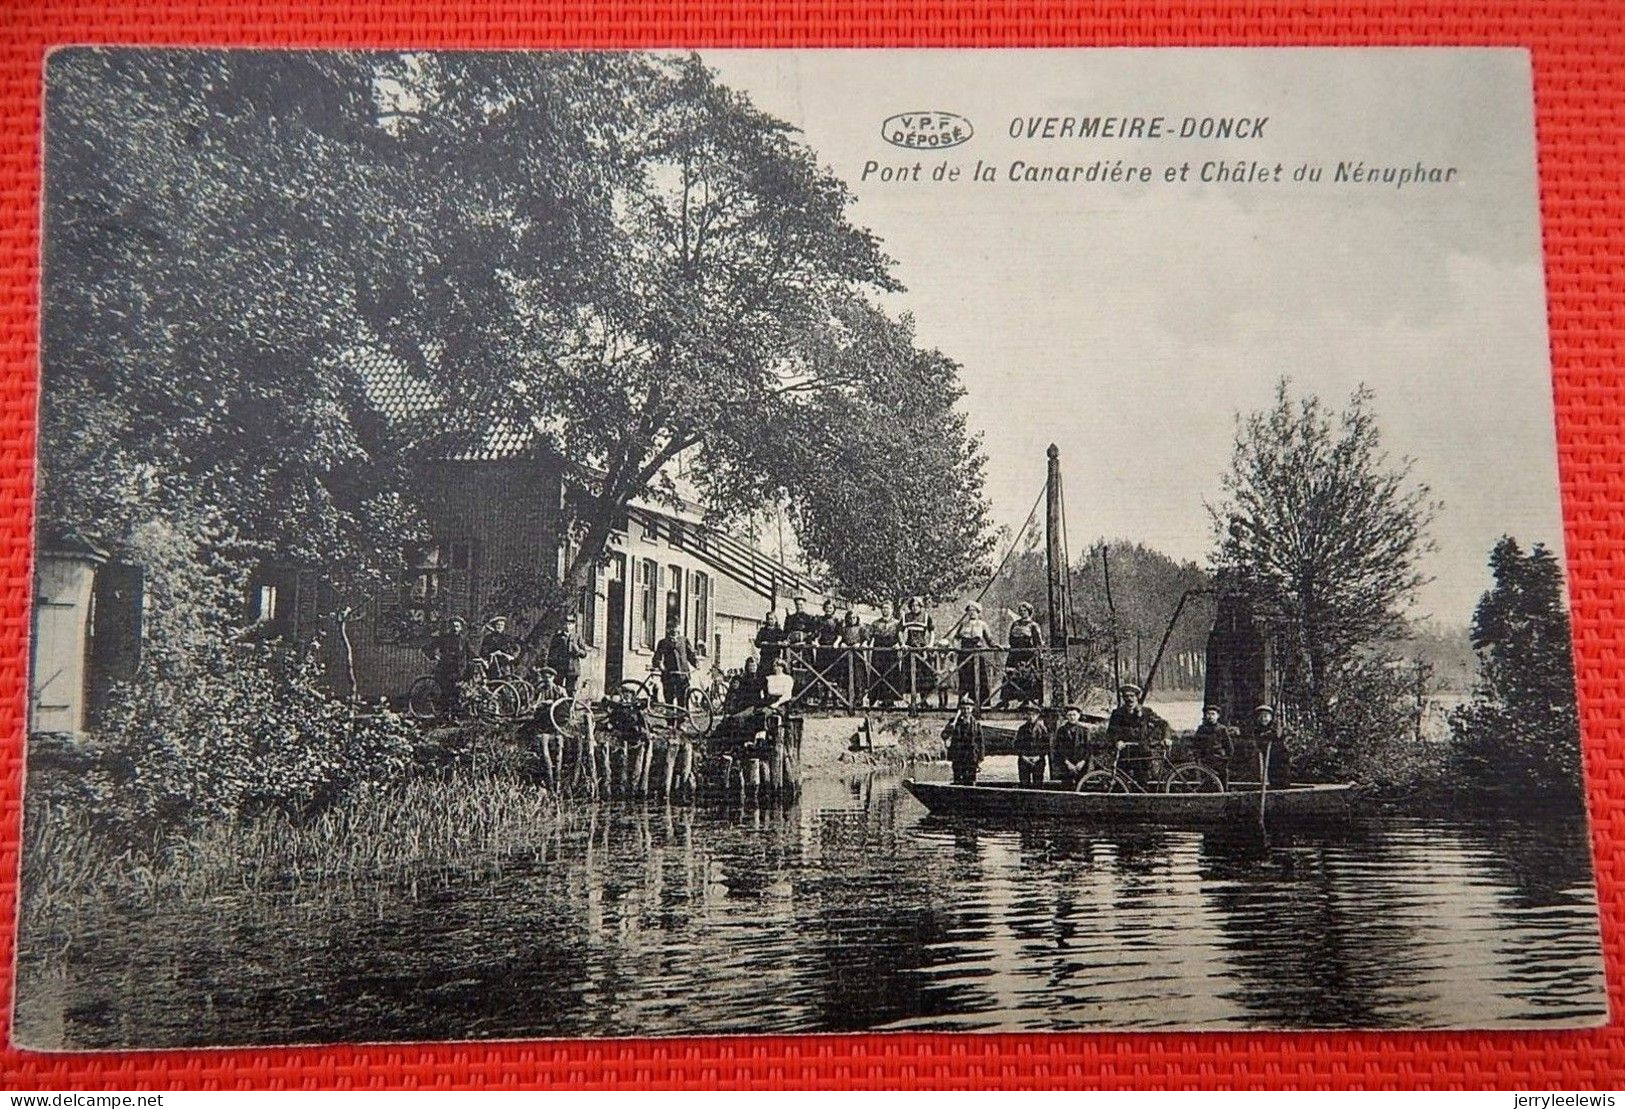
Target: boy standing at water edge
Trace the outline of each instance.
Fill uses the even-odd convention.
[[[943,734],[953,771],[953,782],[957,785],[974,785],[985,748],[981,723],[976,714],[976,705],[966,697],[962,696],[956,714],[945,728]]]

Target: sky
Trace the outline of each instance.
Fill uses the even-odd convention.
[[[1237,414],[1268,406],[1278,377],[1339,404],[1362,382],[1371,388],[1389,452],[1409,457],[1441,505],[1415,616],[1463,625],[1488,583],[1487,552],[1503,532],[1562,551],[1527,54],[1514,50],[1115,50],[1061,51],[702,51],[703,59],[763,110],[787,122],[856,196],[849,217],[879,235],[907,291],[887,298],[888,307],[914,315],[920,341],[960,361],[972,426],[983,433],[995,522],[1018,528],[1043,483],[1047,444],[1061,448],[1072,553],[1101,536],[1141,541],[1175,556],[1205,562],[1212,541],[1207,512],[1230,460]],[[1153,138],[1025,138],[1027,121],[1049,117],[1161,117],[1172,134]],[[950,111],[972,125],[969,141],[937,151],[897,148],[881,137],[888,116]],[[1153,169],[1153,183],[1011,181],[1014,161],[1037,167],[1119,162]],[[1457,170],[1441,183],[1389,184],[1333,180],[1338,163]],[[1267,119],[1257,137],[1210,139],[1177,137],[1184,118]],[[1208,162],[1282,164],[1284,182],[1200,182]],[[921,180],[887,180],[869,163],[906,170],[919,162]],[[1292,181],[1301,165],[1321,167],[1319,183]],[[932,181],[933,168],[959,167],[958,180]],[[978,161],[991,168],[995,181],[970,180]],[[1163,174],[1188,162],[1187,179],[1168,183]]]

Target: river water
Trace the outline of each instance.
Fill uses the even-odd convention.
[[[1584,821],[1538,827],[1388,818],[1325,834],[1257,836],[1162,830],[1095,832],[1073,826],[982,827],[932,818],[899,788],[895,772],[810,780],[799,803],[780,812],[600,805],[548,832],[529,852],[454,875],[335,896],[248,905],[228,898],[162,908],[108,931],[27,1016],[31,1039],[85,1047],[917,1029],[933,1030],[1523,1026],[1603,1022],[1606,1007]]]

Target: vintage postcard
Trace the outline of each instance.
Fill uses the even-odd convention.
[[[350,52],[66,48],[47,59],[38,517],[14,1032],[37,1050],[860,1031],[1578,1027],[1607,1020],[1564,577],[1528,54],[1488,49]]]

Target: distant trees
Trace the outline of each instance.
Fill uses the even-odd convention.
[[[1379,643],[1406,634],[1405,608],[1424,579],[1419,562],[1432,545],[1426,534],[1438,507],[1409,459],[1391,459],[1385,451],[1369,389],[1358,388],[1341,411],[1330,410],[1316,395],[1294,398],[1282,378],[1271,408],[1239,417],[1230,471],[1223,477],[1223,499],[1210,509],[1216,535],[1212,562],[1226,587],[1244,590],[1274,619],[1282,634],[1281,676],[1289,713],[1312,734],[1335,746],[1352,747],[1369,739],[1339,731],[1353,717],[1339,698],[1385,696],[1372,679],[1390,668],[1370,656]],[[1406,684],[1400,681],[1390,694],[1405,697]]]
[[[1182,594],[1188,589],[1206,589],[1213,583],[1209,574],[1194,562],[1183,562],[1137,542],[1100,539],[1091,544],[1070,567],[1073,607],[1073,635],[1086,638],[1100,651],[1099,670],[1109,680],[1113,672],[1111,651],[1118,650],[1123,681],[1143,679]],[[1011,555],[985,597],[992,609],[1012,611],[1023,601],[1034,604],[1040,624],[1047,620],[1047,567],[1042,549],[1024,545]],[[1193,600],[1171,635],[1156,685],[1166,690],[1176,683],[1170,659],[1183,653],[1203,653],[1212,623],[1211,603]],[[1102,552],[1109,552],[1113,602],[1107,606]],[[1042,540],[1041,533],[1030,539]]]
[[[1472,623],[1473,645],[1479,656],[1479,676],[1470,700],[1456,709],[1450,718],[1454,767],[1462,785],[1476,793],[1511,801],[1521,807],[1532,803],[1577,808],[1583,800],[1580,739],[1569,622],[1560,562],[1540,543],[1525,552],[1514,538],[1502,537],[1489,556],[1495,582],[1478,603]]]

